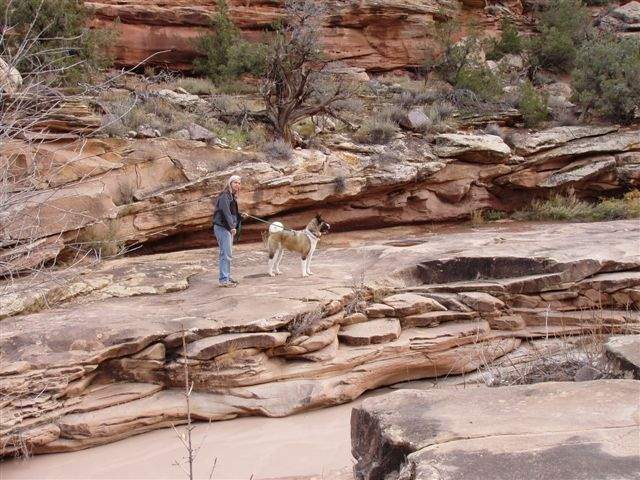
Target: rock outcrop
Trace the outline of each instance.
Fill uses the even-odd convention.
[[[276,218],[292,228],[303,228],[312,212],[321,212],[336,230],[343,230],[461,219],[482,208],[514,209],[536,197],[571,188],[580,196],[592,197],[640,186],[640,131],[598,127],[559,127],[528,136],[515,136],[513,149],[493,135],[444,134],[437,137],[434,149],[426,142],[413,139],[398,140],[387,147],[358,146],[337,137],[331,153],[309,150],[296,150],[290,163],[268,159],[261,153],[231,150],[198,142],[160,138],[143,140],[96,139],[72,142],[65,140],[42,143],[35,151],[18,141],[4,147],[2,155],[21,159],[15,182],[16,195],[28,195],[29,202],[17,202],[0,216],[4,265],[13,272],[88,248],[105,252],[127,245],[144,245],[147,251],[210,246],[214,240],[210,232],[213,200],[232,173],[245,177],[240,209],[259,217]],[[243,232],[243,240],[258,239],[265,227],[261,224],[246,222]],[[393,152],[398,159],[393,162],[381,161],[379,153]]]
[[[433,44],[428,26],[436,19],[441,20],[458,16],[462,5],[458,3],[433,0],[405,1],[393,0],[356,2],[333,0],[326,3],[327,14],[322,23],[322,39],[329,59],[347,61],[350,65],[373,70],[388,70],[421,65],[427,51]],[[196,57],[195,40],[209,31],[212,16],[216,13],[216,0],[201,0],[195,1],[173,0],[157,3],[142,2],[138,0],[86,0],[85,5],[93,12],[93,26],[115,28],[120,33],[112,50],[118,65],[134,66],[148,58],[148,63],[179,69],[192,69],[192,60]],[[283,3],[266,0],[243,1],[229,0],[230,17],[248,39],[259,42],[283,15]],[[481,21],[486,17],[479,8],[476,12],[476,20]]]
[[[633,378],[640,379],[640,335],[631,335],[627,336],[614,336],[609,339],[605,345],[606,355],[622,370],[630,373]]]
[[[421,391],[403,390],[384,396],[366,400],[352,412],[352,450],[357,462],[354,468],[355,479],[362,480],[475,479],[479,478],[504,479],[537,477],[552,480],[588,478],[637,478],[638,473],[640,441],[638,436],[640,383],[632,380],[603,380],[592,382],[553,382],[531,385],[496,388]]]
[[[626,333],[639,330],[638,297],[640,258],[634,247],[640,232],[636,221],[528,227],[526,231],[486,230],[437,235],[427,240],[418,236],[405,247],[368,241],[366,246],[321,249],[314,260],[315,277],[301,279],[285,260],[283,276],[273,278],[259,272],[266,270],[266,258],[256,243],[236,248],[233,275],[242,282],[235,290],[216,289],[214,252],[203,250],[118,259],[87,268],[68,269],[55,285],[33,286],[26,277],[3,285],[0,391],[4,399],[1,418],[2,453],[6,455],[25,449],[35,453],[76,450],[110,442],[142,432],[184,422],[186,414],[183,392],[186,368],[194,387],[190,413],[196,420],[222,420],[249,415],[281,416],[350,401],[370,389],[414,379],[440,377],[475,371],[514,351],[507,363],[515,364],[527,356],[514,353],[532,339],[588,334]]]

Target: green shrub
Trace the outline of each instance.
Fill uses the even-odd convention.
[[[478,54],[482,47],[475,29],[471,28],[468,34],[463,40],[456,42],[455,40],[460,32],[460,24],[452,20],[436,25],[434,34],[436,41],[441,45],[441,52],[439,56],[432,52],[424,61],[424,67],[427,72],[436,72],[441,79],[449,83],[459,90],[467,90],[474,93],[480,100],[485,101],[495,100],[502,92],[500,79],[485,65]]]
[[[492,72],[487,66],[468,66],[461,69],[458,73],[454,86],[458,89],[472,91],[480,100],[487,101],[493,101],[497,100],[503,91],[499,77]]]
[[[597,221],[621,219],[640,218],[640,191],[633,190],[628,192],[621,198],[603,199],[596,203],[591,203],[577,198],[573,192],[566,195],[556,194],[547,200],[535,200],[528,208],[514,213],[513,217],[518,220],[542,221],[547,220],[580,221]]]
[[[549,111],[547,103],[547,99],[544,95],[537,91],[533,85],[529,82],[525,82],[521,87],[519,93],[518,108],[523,117],[525,126],[530,127],[534,127],[538,126],[549,118]]]
[[[196,45],[198,52],[204,57],[194,60],[195,71],[207,76],[217,85],[234,80],[244,74],[262,75],[265,67],[266,46],[262,44],[253,44],[246,41],[241,38],[239,29],[234,25],[229,16],[228,6],[226,0],[218,0],[218,12],[212,20],[213,33],[199,38]]]
[[[504,18],[501,23],[501,37],[497,40],[493,40],[490,46],[491,50],[487,54],[487,59],[492,60],[500,60],[504,55],[511,54],[519,54],[522,50],[522,42],[517,28],[513,22],[508,19]]]
[[[107,46],[114,41],[115,29],[106,30],[100,29],[92,30],[86,27],[89,15],[80,0],[24,0],[16,1],[0,0],[0,14],[10,27],[12,35],[4,35],[0,40],[1,46],[6,52],[17,56],[20,60],[17,67],[22,73],[36,72],[55,76],[57,83],[72,84],[82,80],[96,70],[110,66],[113,60],[107,53]]]
[[[588,40],[579,48],[572,77],[572,84],[574,92],[574,99],[582,108],[584,112],[592,112],[617,122],[628,123],[634,119],[634,111],[640,107],[640,41],[632,38],[620,38],[612,34],[606,34]]]
[[[356,133],[354,137],[359,143],[382,144],[389,143],[394,137],[397,130],[397,124],[391,120],[388,116],[382,115],[376,117],[367,119],[365,120],[360,128]]]
[[[262,148],[263,151],[267,157],[267,159],[290,160],[293,154],[293,148],[286,142],[281,139],[277,139],[277,140],[264,144]]]
[[[216,89],[215,85],[210,79],[206,78],[183,78],[176,81],[176,86],[180,87],[192,94],[197,95],[211,95],[216,93]]]
[[[527,46],[529,61],[533,69],[544,68],[558,72],[568,72],[572,69],[578,48],[587,37],[590,31],[591,19],[588,9],[584,6],[581,0],[552,0],[547,10],[540,14],[538,27],[540,34],[530,39]]]

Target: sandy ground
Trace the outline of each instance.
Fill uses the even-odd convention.
[[[244,480],[283,476],[319,474],[353,465],[350,450],[350,415],[352,407],[359,404],[364,398],[389,392],[389,389],[380,389],[351,403],[283,418],[264,418],[250,417],[209,424],[198,423],[194,434],[194,445],[202,446],[195,464],[194,478],[208,479],[214,460],[218,458],[212,479],[219,480]],[[176,460],[181,460],[185,452],[173,429],[163,429],[130,438],[111,444],[71,453],[42,455],[23,460],[0,463],[0,480],[24,479],[37,480],[61,479],[124,480],[151,479],[155,480],[188,478],[178,466],[173,465]]]

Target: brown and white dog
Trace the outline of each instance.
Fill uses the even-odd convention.
[[[305,277],[312,274],[310,267],[312,257],[321,236],[330,230],[330,225],[324,221],[318,213],[309,223],[303,231],[294,231],[285,229],[282,223],[276,221],[270,225],[267,241],[267,245],[269,254],[269,275],[273,276],[281,274],[279,267],[285,250],[300,253],[301,259],[302,276]]]

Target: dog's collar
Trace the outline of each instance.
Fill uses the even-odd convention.
[[[315,236],[312,232],[305,228],[304,233],[312,240],[318,241],[319,237]]]

